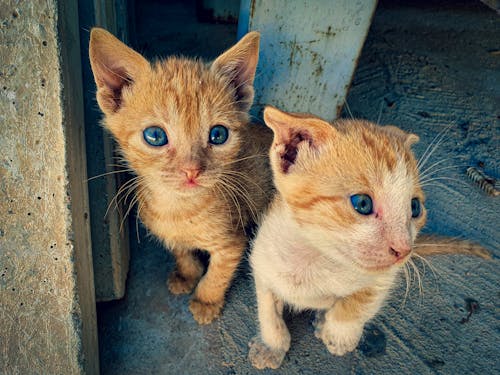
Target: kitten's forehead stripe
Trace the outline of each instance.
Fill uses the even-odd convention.
[[[398,157],[395,149],[391,145],[387,137],[383,134],[373,134],[373,132],[369,132],[369,128],[363,128],[362,130],[361,137],[367,149],[367,152],[373,153],[372,157],[376,160],[383,162],[388,171],[392,172],[395,168]]]
[[[314,205],[322,203],[336,203],[343,199],[341,196],[318,196],[308,197],[307,195],[304,200],[304,196],[301,195],[297,197],[292,197],[292,199],[289,199],[288,202],[295,207],[301,209],[305,209],[312,208]]]
[[[179,133],[190,139],[209,138],[206,132],[210,126],[218,122],[233,124],[246,123],[248,116],[245,112],[238,112],[233,109],[234,103],[233,90],[229,86],[226,78],[211,71],[207,65],[200,61],[172,57],[154,64],[150,74],[142,85],[136,85],[134,96],[146,98],[141,109],[146,110],[148,106],[153,106],[156,114],[160,116],[167,125],[178,129],[183,128]]]

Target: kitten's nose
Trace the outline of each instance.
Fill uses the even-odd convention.
[[[390,246],[389,249],[389,254],[393,256],[398,260],[404,259],[411,251],[411,247],[407,245],[402,245],[404,246]]]
[[[184,168],[181,170],[186,176],[186,177],[189,181],[193,181],[198,177],[200,173],[200,169],[198,168],[191,167],[189,168]]]

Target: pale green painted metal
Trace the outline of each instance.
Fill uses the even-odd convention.
[[[290,111],[313,113],[329,120],[336,118],[344,102],[376,5],[376,0],[335,0],[299,1],[275,0],[271,1],[257,0],[242,0],[238,28],[238,37],[243,36],[246,32],[255,30],[261,32],[261,46],[260,59],[255,82],[255,110],[260,111],[264,105],[269,104]]]

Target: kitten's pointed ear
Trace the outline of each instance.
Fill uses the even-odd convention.
[[[274,131],[274,139],[273,146],[271,150],[271,158],[274,162],[276,156],[279,161],[279,168],[281,172],[288,173],[291,166],[297,163],[299,156],[299,151],[304,153],[317,150],[320,145],[327,139],[331,138],[336,132],[335,128],[332,125],[321,119],[312,115],[304,114],[294,114],[281,111],[271,106],[267,106],[264,111],[264,122]]]
[[[235,90],[235,99],[240,105],[242,111],[248,111],[253,103],[254,93],[253,84],[259,56],[259,48],[260,34],[254,31],[247,34],[236,44],[217,58],[211,66],[211,70],[226,77]]]
[[[420,139],[418,135],[412,133],[408,133],[397,127],[392,125],[387,125],[389,126],[384,126],[383,129],[388,133],[398,138],[403,142],[406,147],[410,147],[414,144],[418,142]]]
[[[122,92],[123,88],[132,84],[139,74],[149,68],[149,64],[147,60],[138,53],[128,47],[107,31],[101,28],[93,28],[90,35],[89,54],[91,66],[96,84],[98,89],[96,94],[98,103],[104,113],[109,113],[116,112],[120,107],[122,103]]]

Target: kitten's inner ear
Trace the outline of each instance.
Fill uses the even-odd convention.
[[[292,114],[284,112],[272,107],[267,106],[264,111],[264,122],[274,131],[274,144],[273,149],[278,153],[280,165],[280,171],[284,173],[288,173],[291,166],[295,165],[299,152],[299,147],[306,147],[309,149],[316,149],[327,137],[331,137],[335,132],[334,128],[329,124],[319,118],[310,115],[300,114]]]
[[[149,68],[149,64],[146,59],[113,36],[112,34],[101,28],[93,28],[91,32],[89,50],[89,55],[92,69],[98,90],[97,95],[98,104],[104,113],[116,112],[122,106],[122,92],[125,87],[132,84],[139,74]]]
[[[254,96],[253,84],[259,56],[259,46],[260,34],[257,32],[250,32],[243,37],[238,43],[218,57],[211,66],[211,70],[226,77],[235,90],[235,99],[238,103],[243,111],[248,111],[252,104]]]
[[[282,173],[288,173],[289,168],[295,163],[297,157],[298,151],[298,146],[303,142],[307,142],[308,146],[312,146],[312,139],[310,135],[306,130],[295,132],[289,132],[287,142],[283,143],[284,147],[280,153],[281,165],[280,165]]]

